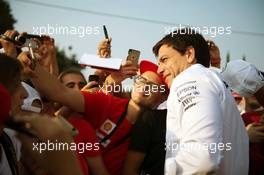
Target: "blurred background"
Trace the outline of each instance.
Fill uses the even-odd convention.
[[[78,60],[84,53],[92,54],[96,54],[97,45],[104,37],[102,26],[106,25],[110,37],[112,37],[112,57],[116,57],[125,59],[129,48],[136,49],[141,51],[141,59],[148,59],[155,63],[157,62],[152,50],[153,45],[158,41],[174,27],[186,26],[187,25],[200,28],[206,39],[211,39],[219,46],[221,53],[221,67],[223,68],[228,60],[241,59],[245,59],[254,64],[263,71],[264,67],[263,55],[264,47],[264,1],[260,0],[202,0],[198,1],[194,0],[187,1],[181,0],[165,0],[161,1],[145,0],[117,0],[113,1],[93,0],[5,0],[1,0],[1,19],[0,17],[1,34],[8,28],[12,27],[20,32],[25,31],[29,33],[36,33],[45,32],[55,38],[60,59],[66,58],[60,66],[60,68],[68,64],[75,64],[75,61],[69,61],[66,59],[74,59]],[[90,68],[86,68],[83,73],[88,74],[93,72]],[[63,28],[66,31],[58,30]]]

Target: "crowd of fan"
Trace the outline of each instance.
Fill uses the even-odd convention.
[[[121,66],[119,72],[107,69],[96,69],[94,74],[98,76],[100,80],[87,82],[85,77],[78,69],[71,69],[61,72],[58,69],[54,39],[48,36],[30,37],[26,32],[20,33],[14,30],[9,30],[1,35],[0,42],[2,47],[0,57],[0,174],[7,175],[30,174],[42,175],[47,174],[79,175],[83,174],[104,175],[123,175],[200,174],[228,174],[232,175],[251,174],[264,174],[263,162],[264,158],[264,108],[264,73],[248,62],[241,60],[230,61],[224,69],[220,70],[221,61],[219,47],[212,41],[206,41],[203,36],[187,29],[187,33],[177,32],[165,36],[153,47],[153,51],[157,58],[157,65],[147,60],[142,60],[137,66],[126,60]],[[111,55],[111,39],[104,39],[99,43],[97,53],[103,59],[109,59]],[[109,92],[107,88],[100,87],[122,86],[122,82],[130,77],[134,79],[133,90],[129,92]],[[231,149],[200,149],[196,148],[204,144],[229,145]],[[179,148],[175,149],[175,145],[183,145],[192,149]],[[21,44],[17,38],[26,38],[27,42]]]

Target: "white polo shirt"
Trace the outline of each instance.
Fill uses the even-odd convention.
[[[217,174],[230,175],[239,175],[248,174],[249,154],[249,143],[247,133],[233,97],[232,98],[230,90],[226,86],[219,74],[199,64],[194,64],[179,74],[173,81],[167,103],[168,110],[167,115],[166,148],[165,175],[171,175],[204,174],[210,172]]]
[[[17,159],[19,161],[20,161],[21,155],[21,146],[22,146],[20,141],[16,138],[16,132],[13,130],[6,128],[4,128],[5,133],[8,135],[12,142],[16,153]],[[12,174],[7,158],[2,145],[0,143],[0,149],[1,153],[0,160],[0,175],[12,175]]]

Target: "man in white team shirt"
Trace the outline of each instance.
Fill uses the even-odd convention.
[[[189,29],[185,29],[177,30],[167,35],[153,47],[153,52],[158,58],[159,67],[158,73],[162,74],[166,82],[170,88],[170,92],[167,103],[168,112],[167,115],[166,148],[165,174],[169,175],[188,174],[210,174],[239,175],[248,174],[248,137],[244,126],[234,100],[222,79],[217,73],[208,69],[210,60],[207,44],[203,37],[199,34]]]

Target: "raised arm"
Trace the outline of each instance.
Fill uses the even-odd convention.
[[[27,53],[24,52],[19,55],[19,58],[22,62],[26,68],[24,68],[28,71],[25,73],[30,76],[33,83],[36,88],[39,92],[50,100],[58,102],[78,112],[84,112],[85,108],[84,106],[85,104],[82,92],[78,91],[75,91],[71,89],[67,88],[60,83],[56,76],[52,75],[49,73],[41,66],[37,63],[35,69],[36,70],[32,70],[27,66],[31,64],[31,60],[28,57]]]

